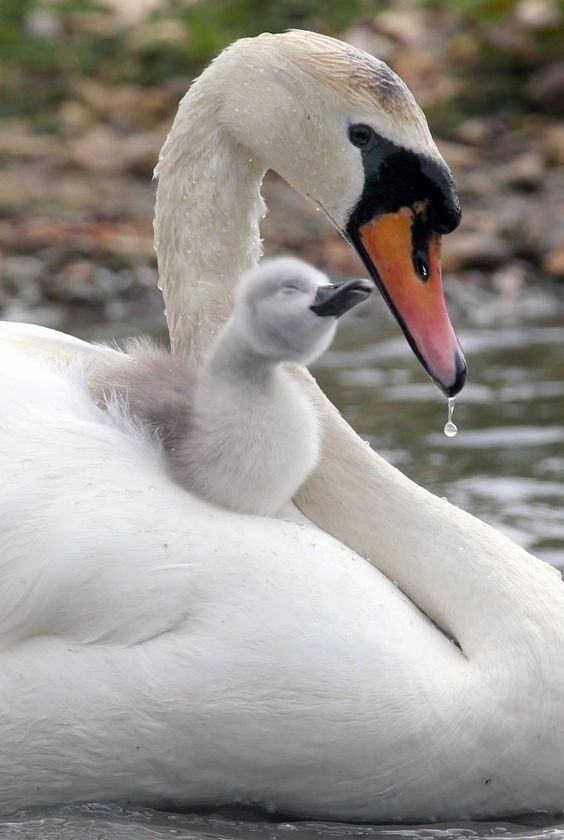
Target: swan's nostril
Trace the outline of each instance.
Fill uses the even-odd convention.
[[[427,262],[424,258],[420,257],[416,257],[414,260],[414,265],[416,272],[418,276],[422,282],[426,282],[429,278],[430,274],[429,267]]]

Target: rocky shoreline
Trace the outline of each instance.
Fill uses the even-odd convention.
[[[48,127],[27,116],[4,120],[0,142],[0,314],[4,319],[33,321],[56,327],[76,321],[157,320],[162,313],[152,236],[153,166],[187,79],[176,79],[165,85],[104,84],[97,79],[75,78]],[[463,207],[463,223],[458,231],[444,239],[443,260],[447,291],[456,305],[479,313],[479,300],[488,300],[488,311],[503,315],[516,301],[531,300],[534,317],[562,303],[564,284],[564,124],[557,94],[564,98],[564,64],[559,75],[557,61],[528,82],[531,96],[541,100],[526,114],[513,119],[491,114],[444,121],[444,106],[465,93],[453,67],[461,36],[446,12],[440,12],[441,39],[436,34],[438,12],[421,13],[398,1],[389,13],[350,28],[342,37],[383,57],[406,78],[438,129],[438,144],[454,172]],[[364,272],[354,253],[315,208],[309,207],[272,173],[263,188],[270,211],[262,227],[266,254],[292,252],[336,275],[357,275]],[[537,12],[553,8],[550,3],[528,0],[515,6]],[[527,32],[517,18],[517,30]]]

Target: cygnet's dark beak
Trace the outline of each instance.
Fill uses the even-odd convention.
[[[310,308],[316,315],[324,317],[332,316],[338,318],[359,303],[365,300],[371,293],[374,287],[373,283],[364,279],[356,279],[347,282],[322,286],[318,288],[314,301]]]

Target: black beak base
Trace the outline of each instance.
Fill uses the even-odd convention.
[[[364,279],[357,279],[339,284],[333,284],[319,287],[314,302],[309,308],[319,317],[339,317],[352,308],[366,299],[371,293],[374,287],[372,282]]]

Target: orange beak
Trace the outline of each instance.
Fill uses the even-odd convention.
[[[403,208],[398,211],[377,216],[357,229],[354,236],[354,243],[385,299],[398,321],[411,347],[429,374],[445,394],[452,397],[460,391],[465,382],[467,370],[463,354],[449,319],[443,292],[440,259],[440,235],[430,231],[424,222],[418,221],[415,210]]]

